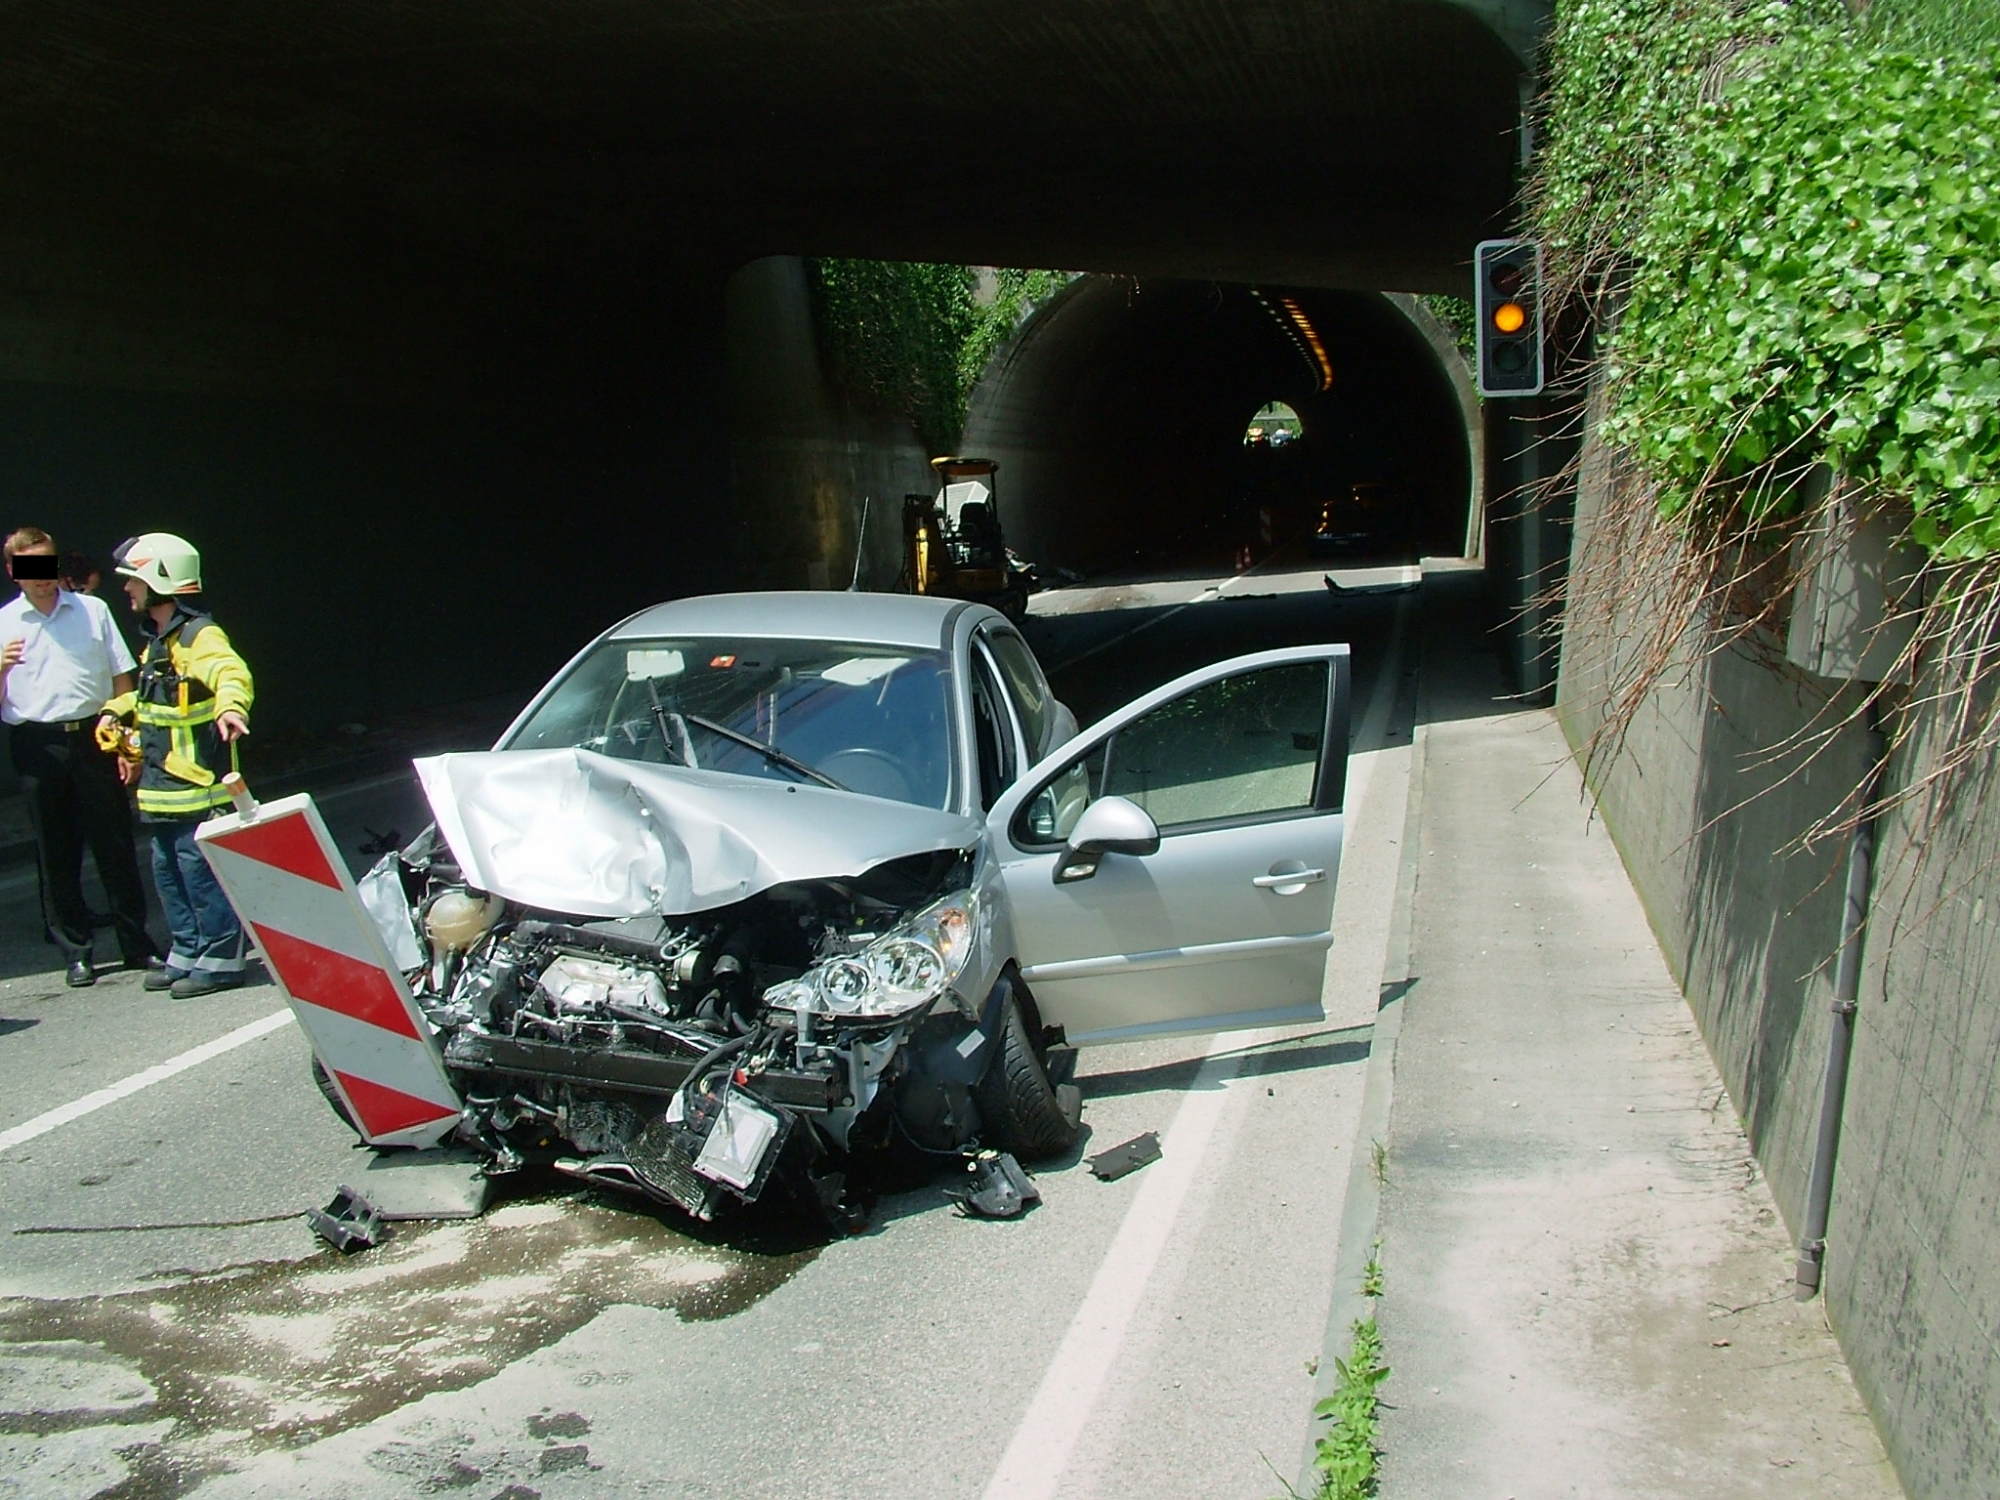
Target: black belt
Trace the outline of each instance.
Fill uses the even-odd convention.
[[[11,726],[14,730],[35,730],[53,733],[76,733],[93,727],[96,722],[96,716],[88,718],[58,722],[20,721]]]

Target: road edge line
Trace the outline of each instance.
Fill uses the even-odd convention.
[[[1241,1121],[1224,1120],[1241,1096],[1230,1088],[1251,1053],[1278,1038],[1274,1029],[1216,1033],[1166,1130],[1161,1150],[1166,1161],[1129,1204],[982,1492],[984,1500],[1048,1500],[1060,1486],[1107,1381],[1111,1378],[1129,1328],[1152,1287],[1154,1269],[1218,1129],[1226,1135]],[[1380,720],[1375,736],[1385,740],[1403,695],[1399,670],[1405,649],[1409,610],[1399,601],[1388,659],[1366,707],[1355,722],[1364,729]],[[1396,947],[1400,908],[1395,908],[1385,946],[1383,974]],[[1358,808],[1363,796],[1350,794],[1347,805]],[[1404,864],[1398,861],[1399,895]],[[1362,784],[1374,770],[1370,760]],[[1347,790],[1358,791],[1352,775]],[[1386,743],[1367,754],[1387,751]],[[1383,1025],[1380,1008],[1374,1026]]]
[[[137,1093],[278,1029],[294,1019],[288,1006],[239,1027],[215,1039],[6,1130],[0,1132],[0,1152],[4,1152]]]

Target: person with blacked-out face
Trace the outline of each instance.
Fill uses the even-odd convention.
[[[110,918],[126,968],[159,970],[163,962],[146,928],[145,898],[134,851],[131,815],[115,757],[99,746],[92,729],[106,700],[132,689],[136,664],[104,601],[63,587],[56,544],[40,527],[21,527],[8,536],[0,550],[20,593],[0,609],[0,720],[6,723],[9,753],[31,816],[38,849],[45,932],[67,959],[66,983],[77,988],[95,983],[94,919],[81,888],[83,852],[88,846],[111,908]]]

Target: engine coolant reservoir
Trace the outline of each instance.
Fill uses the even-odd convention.
[[[463,951],[471,948],[498,920],[506,904],[500,896],[481,897],[462,891],[449,891],[434,899],[425,916],[425,930],[435,949]]]

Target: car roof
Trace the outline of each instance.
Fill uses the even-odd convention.
[[[635,614],[609,632],[611,639],[668,636],[727,636],[772,639],[822,640],[934,650],[947,646],[951,620],[968,604],[956,599],[904,594],[816,591],[773,591],[693,596],[663,603]]]

